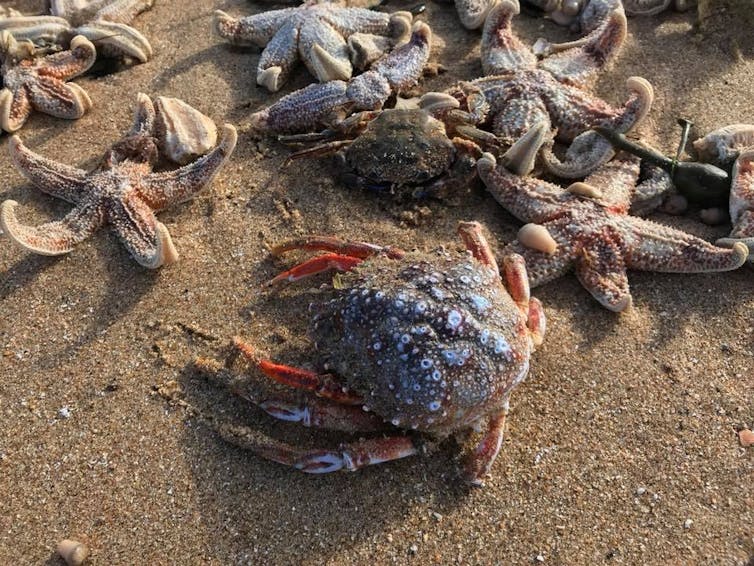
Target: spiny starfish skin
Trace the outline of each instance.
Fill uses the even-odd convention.
[[[129,24],[135,17],[153,6],[155,0],[50,0],[50,13],[54,16],[58,16],[66,19],[73,25],[80,25],[88,21],[101,20],[125,24]]]
[[[227,123],[223,128],[221,141],[214,150],[192,163],[173,171],[153,173],[152,168],[158,157],[157,145],[152,135],[155,116],[153,105],[146,95],[140,93],[133,129],[107,152],[101,166],[90,172],[61,164],[35,154],[25,147],[18,136],[13,136],[9,142],[11,157],[17,168],[38,188],[51,195],[75,204],[74,209],[63,219],[32,228],[19,223],[14,212],[17,202],[10,200],[0,205],[0,226],[6,235],[25,250],[45,255],[58,255],[67,253],[103,225],[109,223],[136,261],[145,267],[154,268],[175,261],[178,256],[166,227],[156,219],[154,213],[191,198],[210,182],[233,151],[237,138],[235,128]]]
[[[455,0],[456,9],[462,24],[466,28],[471,30],[479,28],[483,25],[488,14],[491,9],[495,4],[495,0]]]
[[[584,287],[606,308],[618,312],[625,310],[632,302],[626,270],[631,269],[667,272],[710,272],[737,269],[747,260],[748,248],[740,242],[733,244],[732,249],[717,247],[695,236],[628,214],[639,171],[637,158],[622,156],[605,165],[582,183],[576,183],[568,190],[532,177],[521,177],[496,164],[495,157],[486,153],[478,162],[479,175],[495,199],[510,212],[524,222],[541,224],[557,243],[557,249],[551,254],[529,248],[516,240],[505,247],[503,255],[517,253],[524,256],[532,288],[545,283],[573,269]]]
[[[33,46],[25,50],[26,45],[19,45],[7,30],[0,33],[0,54],[5,54],[3,63],[1,67],[4,87],[0,92],[0,127],[6,131],[13,132],[21,128],[33,109],[56,117],[68,119],[77,119],[84,115],[92,104],[88,95],[80,86],[66,81],[83,73],[90,68],[96,58],[96,51],[93,44],[82,36],[74,36],[69,50],[41,57],[33,54]]]
[[[746,245],[750,251],[754,250],[754,148],[749,148],[740,153],[733,169],[733,182],[731,188],[729,207],[733,229],[729,237],[718,240],[716,244],[728,247],[742,243]],[[750,262],[754,261],[750,256]]]
[[[601,27],[592,34],[587,41],[539,60],[531,49],[523,44],[512,31],[511,21],[519,11],[518,0],[503,0],[490,13],[486,20],[482,42],[482,62],[485,73],[491,75],[471,82],[481,90],[490,105],[489,117],[494,131],[505,143],[511,143],[539,122],[557,130],[557,140],[570,145],[562,162],[549,151],[544,151],[544,165],[551,174],[566,178],[577,178],[585,176],[610,159],[614,153],[609,143],[589,129],[605,124],[619,132],[629,131],[648,114],[653,98],[653,89],[647,81],[639,77],[631,77],[626,84],[634,96],[621,108],[614,108],[586,90],[598,73],[616,54],[626,34],[626,21],[621,9],[611,12]]]
[[[264,12],[237,20],[221,11],[215,12],[215,26],[219,35],[235,45],[256,45],[263,48],[257,71],[257,83],[275,93],[286,81],[295,62],[300,58],[311,73],[321,82],[333,80],[348,80],[353,72],[350,52],[353,48],[351,39],[359,34],[367,34],[371,36],[387,36],[399,43],[407,36],[411,26],[412,16],[409,12],[382,13],[362,8],[352,8],[327,2],[319,2],[310,0],[298,7]]]
[[[577,21],[582,31],[591,29],[589,23],[594,14],[602,12],[609,7],[615,4],[616,0],[526,0],[526,3],[542,9],[550,19],[561,25],[572,25]],[[671,7],[678,11],[685,11],[696,4],[696,0],[622,0],[623,8],[628,16],[648,16],[655,15]]]

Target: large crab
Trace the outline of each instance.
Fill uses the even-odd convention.
[[[510,393],[528,374],[530,353],[541,343],[546,323],[539,300],[530,299],[525,264],[516,254],[504,258],[503,276],[509,290],[502,284],[496,261],[478,223],[462,222],[458,230],[468,252],[460,253],[440,249],[430,253],[400,251],[396,248],[317,237],[289,241],[272,249],[275,255],[294,249],[321,250],[328,252],[293,267],[274,278],[271,283],[296,280],[333,269],[350,273],[340,277],[335,298],[314,305],[312,334],[324,359],[324,373],[282,365],[258,357],[252,347],[236,338],[236,346],[255,368],[278,382],[306,392],[303,398],[292,393],[267,396],[262,385],[252,376],[231,378],[215,360],[199,359],[197,365],[211,375],[220,376],[237,393],[275,417],[312,426],[350,432],[384,432],[381,436],[345,443],[332,450],[305,450],[273,440],[250,428],[221,424],[210,417],[205,417],[224,438],[269,459],[309,473],[356,470],[363,467],[416,454],[430,443],[471,427],[487,427],[482,439],[466,459],[465,478],[479,485],[489,470],[501,446]]]
[[[290,159],[336,154],[341,181],[350,187],[410,195],[414,198],[443,197],[469,184],[476,175],[476,161],[482,154],[481,146],[495,146],[496,137],[475,127],[485,114],[486,101],[479,91],[466,93],[466,101],[471,106],[472,112],[460,109],[458,100],[444,93],[428,93],[421,98],[418,108],[405,108],[362,112],[347,119],[338,126],[319,133],[285,136],[278,138],[285,143],[325,142],[292,154]]]

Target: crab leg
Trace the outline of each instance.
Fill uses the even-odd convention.
[[[254,403],[272,417],[289,422],[295,422],[307,427],[354,433],[376,432],[387,429],[391,427],[376,415],[356,406],[340,405],[321,399],[307,399],[303,400],[290,398],[283,396],[269,398],[259,403]],[[235,393],[251,402],[256,402],[248,395],[234,387]]]
[[[392,259],[401,259],[405,254],[404,250],[390,246],[385,247],[365,242],[351,242],[327,236],[311,236],[303,238],[287,240],[272,247],[270,251],[273,256],[279,256],[286,252],[299,249],[325,251],[363,259],[381,253]]]
[[[498,454],[502,445],[503,439],[504,428],[508,410],[508,403],[507,399],[504,409],[500,414],[492,416],[488,422],[488,429],[481,441],[467,459],[464,471],[464,475],[466,480],[473,485],[479,486],[483,485],[483,478],[488,475],[492,465]]]
[[[498,271],[498,266],[493,253],[486,239],[483,234],[481,225],[477,222],[460,222],[457,231],[465,246],[479,262],[492,268]]]
[[[300,453],[292,465],[303,472],[317,474],[338,471],[354,471],[367,466],[399,459],[417,454],[418,450],[411,438],[406,436],[394,436],[340,444],[337,450],[317,450]]]
[[[260,358],[253,347],[236,336],[233,341],[240,353],[266,375],[279,383],[298,389],[309,391],[318,396],[346,405],[359,405],[363,403],[362,397],[346,389],[336,380],[332,374],[320,374],[300,368],[279,364]]]
[[[314,275],[332,270],[344,272],[349,271],[362,262],[361,258],[338,254],[328,253],[312,258],[294,266],[290,269],[280,273],[268,282],[265,286],[272,286],[281,282],[293,282]]]

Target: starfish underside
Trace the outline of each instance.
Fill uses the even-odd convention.
[[[73,39],[69,50],[45,56],[37,55],[33,47],[26,43],[19,45],[8,32],[4,31],[0,33],[0,54],[4,59],[1,69],[4,87],[0,92],[0,127],[8,132],[13,132],[22,127],[33,109],[59,118],[78,119],[91,107],[91,101],[88,95],[79,85],[65,82],[83,73],[90,68],[96,58],[96,52],[93,44],[82,36],[77,36]]]
[[[332,80],[348,80],[352,75],[354,64],[363,69],[399,42],[404,41],[410,31],[412,16],[410,12],[383,13],[361,8],[353,8],[335,3],[310,1],[298,7],[263,12],[237,20],[220,11],[215,12],[215,27],[220,36],[236,45],[257,45],[263,49],[257,68],[257,82],[273,92],[279,90],[289,76],[295,62],[300,58],[311,73],[321,82]]]
[[[633,95],[622,108],[615,108],[588,92],[588,88],[601,70],[615,57],[626,35],[626,19],[620,6],[606,14],[598,27],[583,40],[540,60],[532,49],[522,43],[512,30],[511,21],[519,11],[518,0],[503,0],[490,12],[485,24],[482,41],[482,66],[487,76],[471,82],[481,90],[490,106],[489,116],[494,132],[507,144],[519,138],[535,124],[544,123],[548,128],[557,129],[557,140],[569,145],[563,162],[548,150],[543,153],[544,164],[550,173],[566,178],[582,178],[610,159],[614,153],[609,143],[590,130],[595,126],[603,125],[620,132],[630,131],[648,112],[654,97],[650,83],[640,77],[631,77],[626,84]]]
[[[497,166],[493,155],[486,154],[478,162],[479,173],[487,188],[500,204],[522,221],[542,225],[557,244],[551,253],[530,248],[517,239],[503,249],[503,254],[518,253],[524,256],[532,286],[537,286],[556,278],[573,269],[584,287],[605,307],[614,311],[622,311],[632,303],[626,271],[632,269],[667,272],[706,272],[732,270],[742,265],[748,256],[747,246],[739,242],[732,245],[732,249],[717,247],[693,235],[644,219],[629,215],[628,211],[636,192],[639,170],[638,158],[621,154],[613,161],[603,166],[582,183],[575,183],[568,189],[531,177],[522,177],[509,171],[505,166]]]
[[[731,246],[740,241],[747,246],[750,251],[754,250],[754,148],[749,148],[740,153],[733,169],[733,182],[731,188],[729,208],[733,229],[729,237],[718,240],[717,245]]]
[[[16,201],[5,201],[0,207],[0,226],[5,234],[25,250],[45,255],[60,255],[68,252],[106,223],[110,223],[118,236],[138,263],[151,269],[175,261],[177,254],[166,227],[156,219],[154,213],[191,198],[210,182],[233,151],[237,139],[234,127],[227,124],[223,127],[221,141],[213,151],[191,163],[173,171],[153,173],[152,168],[158,157],[157,143],[153,137],[155,113],[152,103],[146,95],[140,93],[134,124],[131,130],[107,152],[101,166],[91,172],[64,165],[38,155],[26,148],[18,136],[13,136],[9,142],[11,158],[16,166],[33,184],[46,193],[74,204],[73,210],[61,220],[33,227],[20,224],[15,215]]]
[[[144,63],[152,57],[152,49],[147,38],[129,24],[138,14],[152,7],[154,0],[52,0],[51,5],[51,15],[25,16],[6,18],[0,21],[0,30],[7,30],[18,40],[31,40],[35,45],[56,50],[67,48],[72,38],[77,35],[82,35],[96,44],[99,56],[115,58],[129,58]]]

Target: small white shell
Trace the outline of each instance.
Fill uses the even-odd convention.
[[[85,562],[89,554],[89,548],[84,543],[71,539],[66,539],[59,542],[57,546],[57,552],[65,561],[70,566],[80,566]]]
[[[598,199],[602,198],[602,192],[597,188],[593,186],[583,182],[575,182],[570,185],[566,190],[570,193],[576,195],[588,198]]]
[[[548,254],[553,254],[557,248],[557,244],[549,232],[544,226],[537,224],[529,223],[520,228],[517,236],[519,241],[526,247]]]
[[[180,99],[163,97],[157,97],[155,101],[156,116],[155,125],[155,135],[162,153],[171,160],[179,164],[183,165],[210,151],[217,144],[217,127],[211,119]]]

